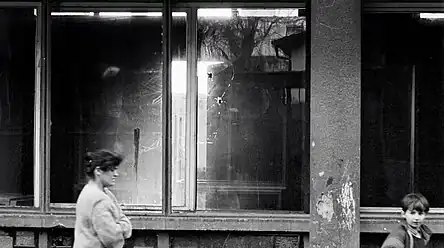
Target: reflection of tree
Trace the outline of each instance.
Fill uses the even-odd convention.
[[[239,16],[237,11],[233,11],[233,17],[229,19],[200,19],[198,37],[199,44],[200,60],[219,61],[225,62],[221,65],[213,66],[211,69],[214,75],[218,75],[218,80],[208,80],[208,96],[209,98],[208,113],[214,113],[213,120],[223,119],[224,113],[228,116],[230,111],[237,110],[229,107],[235,105],[240,106],[241,103],[237,104],[233,102],[228,103],[229,95],[231,84],[234,74],[239,73],[261,71],[283,71],[288,70],[288,61],[284,61],[278,58],[270,41],[289,35],[293,32],[290,28],[298,30],[305,30],[306,18],[293,16],[285,17],[247,17]],[[214,126],[216,129],[209,132],[212,136],[211,141],[213,141],[218,132],[219,128]],[[259,90],[258,95],[268,94],[259,89],[253,90]]]
[[[219,60],[233,64],[234,70],[236,72],[263,70],[260,64],[250,61],[253,54],[260,56],[274,56],[271,46],[271,40],[281,38],[286,35],[286,26],[290,25],[304,28],[305,24],[305,17],[240,17],[234,11],[234,17],[228,20],[215,20],[203,19],[199,21],[200,49],[201,54],[200,56],[202,60]]]
[[[234,103],[235,99],[228,103],[230,96],[229,92],[232,86],[231,84],[234,74],[239,73],[259,71],[279,71],[288,70],[288,62],[277,58],[275,51],[271,44],[272,40],[278,39],[291,34],[290,27],[297,30],[305,30],[305,17],[297,17],[293,16],[285,17],[247,17],[239,16],[237,11],[233,11],[233,17],[228,20],[224,19],[205,19],[203,18],[199,20],[199,44],[200,60],[219,61],[225,62],[223,65],[213,66],[211,69],[214,74],[219,76],[217,80],[208,80],[208,95],[209,99],[208,112],[217,115],[209,118],[214,121],[219,120],[233,111],[237,111],[237,108],[243,103]],[[262,95],[268,95],[262,89],[250,88],[258,91],[258,100],[263,99]],[[209,132],[213,137],[209,138],[213,141],[218,132],[219,128],[215,127],[216,129]]]

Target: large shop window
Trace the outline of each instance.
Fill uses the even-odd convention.
[[[309,135],[307,131],[308,111],[305,80],[306,32],[306,20],[303,9],[198,9],[198,106],[197,189],[197,210],[288,210],[299,211],[308,206],[309,183],[308,152],[305,147]]]
[[[79,193],[86,181],[83,163],[84,152],[103,148],[121,152],[126,158],[119,169],[120,176],[112,189],[122,203],[160,209],[162,200],[162,152],[164,148],[162,128],[162,91],[163,87],[162,76],[162,12],[90,12],[86,11],[81,13],[59,12],[51,14],[51,155],[50,203],[75,203]],[[174,61],[185,61],[186,41],[186,12],[173,12],[173,38],[171,42]],[[175,201],[179,204],[183,201],[183,194],[177,194]],[[184,106],[184,97],[172,97]],[[178,118],[179,129],[183,128],[183,120]],[[182,142],[179,148],[184,148]]]
[[[394,13],[390,14],[364,14],[363,41],[362,115],[361,206],[384,207],[399,206],[402,196],[411,191],[421,192],[428,198],[432,207],[444,207],[444,188],[442,175],[444,174],[444,27],[444,13]]]
[[[34,131],[34,100],[36,53],[36,18],[32,9],[19,8],[15,9],[0,8],[0,161],[0,170],[2,175],[0,182],[0,206],[33,206],[38,207],[39,203],[38,184],[39,180],[35,177],[34,172],[39,171],[34,169],[33,149]]]

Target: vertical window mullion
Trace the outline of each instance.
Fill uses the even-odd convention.
[[[410,131],[411,136],[410,139],[410,192],[413,192],[418,189],[416,184],[415,175],[415,169],[416,171],[415,164],[416,158],[415,154],[416,148],[416,97],[415,99],[416,93],[416,68],[414,64],[412,67],[411,94],[411,113],[410,120],[411,124]]]
[[[49,211],[50,197],[50,168],[49,164],[50,158],[50,89],[50,70],[49,66],[50,38],[50,10],[49,1],[43,1],[40,10],[39,19],[41,46],[41,53],[40,66],[41,71],[39,77],[41,77],[41,86],[40,84],[41,98],[40,115],[42,119],[40,121],[41,128],[38,132],[41,138],[40,142],[42,150],[38,151],[41,155],[40,159],[41,163],[40,168],[44,170],[41,173],[42,183],[41,181],[42,192],[41,196],[42,200],[43,210],[45,212]]]
[[[197,8],[192,7],[188,12],[187,17],[187,87],[186,100],[187,104],[186,109],[187,122],[186,131],[186,142],[188,149],[186,160],[186,206],[188,210],[195,211],[197,204],[197,127],[198,96],[197,65]]]
[[[41,133],[42,127],[42,117],[41,113],[42,105],[42,71],[43,64],[42,53],[42,9],[41,4],[37,9],[37,23],[36,27],[35,50],[35,76],[34,117],[34,185],[34,206],[42,209],[42,204],[45,200],[40,196],[43,195],[39,192],[44,192],[44,186],[42,191],[42,186],[44,183],[44,175],[41,170],[43,165],[41,158],[42,158],[41,148],[42,142],[41,143],[43,131]]]
[[[171,69],[172,59],[170,42],[171,44],[171,36],[172,14],[171,0],[164,0],[162,8],[163,16],[162,14],[163,22],[163,34],[162,38],[163,42],[162,46],[163,56],[163,72],[162,77],[163,81],[162,96],[162,106],[163,140],[164,148],[163,146],[162,173],[162,213],[165,215],[170,215],[172,207],[172,187],[171,183],[172,179],[171,146],[171,112],[172,114],[171,105]]]

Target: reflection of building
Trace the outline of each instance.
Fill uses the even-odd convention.
[[[305,60],[301,58],[306,58],[306,47],[305,43],[306,39],[305,31],[296,31],[289,35],[279,39],[273,41],[272,43],[276,50],[277,56],[281,50],[287,58],[291,61],[290,66],[292,71],[305,71],[306,67]]]

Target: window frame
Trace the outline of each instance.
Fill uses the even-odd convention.
[[[11,213],[17,212],[24,213],[38,213],[44,211],[45,199],[44,194],[45,186],[43,182],[45,177],[44,168],[44,158],[41,147],[42,148],[44,144],[42,137],[42,133],[43,129],[41,127],[43,116],[41,109],[43,105],[43,101],[42,90],[45,84],[44,76],[45,68],[44,62],[45,60],[44,53],[45,45],[45,41],[42,37],[44,32],[42,28],[43,19],[41,15],[37,15],[35,29],[36,30],[34,42],[34,62],[35,66],[34,71],[34,86],[35,92],[34,96],[33,127],[33,149],[32,153],[33,161],[33,186],[34,206],[23,206],[19,207],[15,206],[0,206],[0,212]],[[9,9],[36,9],[38,14],[43,12],[43,4],[40,2],[19,2],[8,1],[4,2],[0,2],[0,8]],[[36,202],[38,206],[36,207]]]
[[[400,219],[400,209],[395,207],[360,207],[361,232],[366,233],[386,233],[388,232],[398,225]],[[371,2],[367,3],[364,3],[363,14],[392,13],[406,13],[429,12],[440,12],[444,13],[444,6],[442,3],[434,2],[413,2],[409,3],[403,2]],[[437,208],[433,207],[432,206],[425,222],[433,229],[434,233],[444,233],[444,207]],[[410,108],[415,108],[415,91],[412,91]],[[409,136],[412,144],[415,144],[414,139],[415,141],[415,130],[411,128],[410,133],[414,135]],[[414,128],[415,119],[415,114],[411,114],[410,119]],[[410,166],[414,166],[414,154],[410,158]],[[411,156],[414,151],[414,145],[410,150]],[[415,113],[415,112],[410,109],[410,113]],[[412,87],[415,87],[414,83],[414,79]]]
[[[68,12],[77,11],[83,12],[88,11],[112,11],[117,12],[136,11],[159,12],[165,13],[161,3],[136,3],[82,2],[63,2],[57,5],[57,11],[64,11]],[[51,203],[50,198],[50,138],[51,128],[48,124],[46,134],[48,138],[46,142],[48,147],[48,152],[46,155],[47,160],[46,179],[46,191],[47,197],[46,199],[47,211],[53,213],[58,213],[63,214],[75,212],[75,203]],[[162,149],[162,172],[166,171],[165,164],[170,164],[170,159],[171,155],[170,148],[170,141],[171,129],[169,124],[170,118],[169,114],[162,116],[162,131],[164,134],[162,140],[163,144]],[[157,206],[128,204],[123,206],[123,210],[133,215],[164,215],[166,210],[163,208],[163,204]],[[162,103],[162,112],[167,113],[172,113],[169,106],[170,96],[170,83],[169,73],[163,73],[169,70],[171,62],[163,63],[162,72],[162,96],[164,100]],[[162,47],[163,51],[163,61],[169,60],[166,54],[169,54],[171,49],[168,47],[169,39],[164,34]],[[52,11],[51,6],[48,6],[47,21],[47,39],[50,40],[51,31],[51,20],[50,16]],[[47,95],[46,99],[48,107],[46,110],[49,121],[51,112],[50,108],[51,104],[50,93],[50,82],[47,88]],[[162,176],[162,199],[167,199],[167,190],[169,183],[164,182],[166,177]],[[47,72],[49,76],[51,72],[50,64],[50,60],[51,47],[49,44],[47,48],[49,56]],[[187,10],[183,8],[174,8],[174,12],[187,12],[187,19],[189,15]],[[162,16],[162,26],[165,20]],[[165,34],[169,31],[164,29]]]
[[[218,209],[205,210],[197,209],[198,180],[197,175],[197,135],[198,131],[197,122],[198,108],[197,65],[199,59],[197,55],[197,28],[199,24],[198,9],[225,8],[252,8],[281,9],[288,8],[303,9],[307,10],[307,5],[303,2],[287,3],[267,3],[251,2],[241,3],[225,2],[221,3],[203,2],[179,2],[177,6],[190,8],[190,21],[188,25],[191,26],[190,31],[191,40],[190,49],[191,53],[187,63],[191,63],[191,67],[188,73],[191,77],[188,80],[188,90],[187,99],[191,104],[191,109],[193,113],[190,122],[190,128],[189,133],[193,135],[185,137],[190,140],[186,143],[191,147],[189,155],[190,163],[187,164],[194,173],[193,178],[189,180],[194,182],[194,186],[190,189],[194,189],[194,210],[189,211],[195,213],[181,213],[181,215],[193,215],[197,216],[201,214],[217,216],[221,213],[226,216],[238,216],[239,213],[243,213],[247,210],[216,210]],[[288,217],[296,215],[308,216],[308,214],[303,211],[271,210],[261,210],[248,210],[253,215],[268,215],[283,214],[288,216]],[[308,44],[309,35],[307,35],[306,42]],[[305,62],[307,66],[308,60],[308,56],[307,56]],[[308,80],[308,78],[303,76],[304,80]],[[307,31],[308,27],[308,16],[307,19]],[[191,100],[188,96],[191,95]]]

